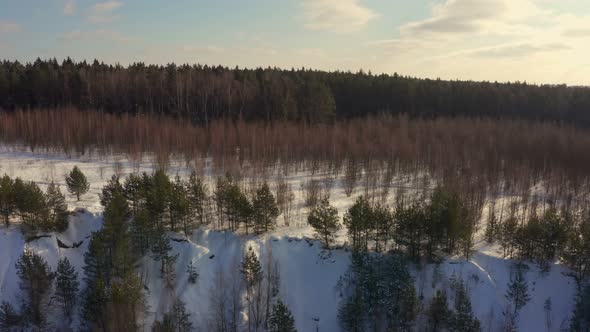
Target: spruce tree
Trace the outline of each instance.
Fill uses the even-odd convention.
[[[262,270],[260,262],[252,247],[249,247],[243,259],[241,268],[242,278],[247,288],[251,288],[261,282],[264,276]]]
[[[10,303],[6,301],[2,301],[0,305],[0,331],[11,331],[15,330],[17,326],[21,324],[22,317],[18,313]]]
[[[169,312],[164,314],[162,321],[155,321],[152,327],[152,332],[189,332],[194,330],[193,325],[190,319],[190,313],[187,313],[185,304],[181,300],[177,299],[172,308]]]
[[[105,283],[101,278],[98,278],[90,281],[87,285],[83,295],[83,300],[81,312],[85,327],[89,330],[106,330],[108,318],[107,315],[107,306],[109,299],[109,295],[107,287]]]
[[[192,261],[191,261],[187,267],[188,279],[189,283],[194,284],[196,283],[199,276],[199,275],[195,266]]]
[[[454,311],[450,314],[448,322],[448,330],[451,332],[477,332],[481,331],[480,321],[475,316],[473,313],[468,293],[462,280],[461,280],[454,285],[455,291],[455,302]]]
[[[363,306],[363,301],[359,291],[356,291],[354,295],[349,298],[339,309],[338,316],[340,323],[344,331],[349,332],[361,332],[365,331],[365,323],[364,318],[365,312]]]
[[[55,296],[62,309],[63,315],[69,320],[71,320],[73,308],[75,304],[79,288],[78,274],[67,258],[63,258],[58,262],[56,280]]]
[[[260,305],[261,303],[260,292],[259,292],[264,275],[258,258],[251,247],[249,247],[242,261],[241,268],[242,280],[246,288],[246,300],[248,304],[248,321],[249,331],[251,327],[255,330],[262,324],[262,314]]]
[[[84,255],[84,280],[88,285],[96,280],[102,280],[103,283],[109,283],[112,271],[111,262],[108,253],[110,250],[107,244],[107,241],[104,230],[92,232],[89,242],[88,248]]]
[[[294,319],[288,307],[279,299],[273,308],[269,321],[268,332],[296,332],[295,324]]]
[[[30,323],[39,328],[43,327],[46,321],[46,307],[53,284],[54,274],[45,260],[40,256],[32,252],[27,250],[22,255],[16,263],[17,274],[20,280],[19,286],[24,295],[23,310],[23,315]]]
[[[152,247],[152,255],[153,259],[160,262],[160,269],[161,277],[166,281],[168,285],[172,285],[175,279],[176,275],[175,267],[177,259],[180,254],[175,254],[175,255],[171,253],[172,249],[169,238],[165,233],[157,233],[154,243]]]
[[[4,218],[4,222],[7,227],[9,226],[10,218],[16,211],[16,205],[14,193],[14,182],[9,176],[5,174],[0,180],[0,215]]]
[[[513,309],[513,314],[516,318],[520,310],[523,307],[530,301],[530,296],[528,293],[528,284],[524,278],[523,274],[519,269],[516,274],[512,281],[508,284],[508,288],[505,296],[507,300],[511,302]]]
[[[434,332],[444,330],[446,327],[450,312],[448,306],[446,293],[438,290],[431,300],[428,309],[427,313],[429,326],[429,330]]]
[[[67,204],[65,200],[65,196],[61,192],[58,186],[51,182],[48,187],[46,193],[46,197],[47,205],[49,209],[48,228],[46,231],[50,230],[54,230],[58,232],[62,232],[67,230],[68,224],[68,215]]]
[[[143,290],[143,284],[138,275],[134,271],[130,271],[125,275],[118,278],[112,282],[110,289],[109,300],[106,305],[107,331],[138,331],[140,318],[147,311],[147,305]]]
[[[88,182],[86,177],[78,167],[75,166],[66,178],[66,182],[68,190],[70,193],[76,196],[78,201],[80,201],[80,196],[88,192],[90,185]]]
[[[577,332],[585,332],[590,331],[590,286],[585,286],[579,294],[578,294],[574,311],[573,315],[570,322],[570,330]]]
[[[316,236],[324,242],[324,247],[329,248],[335,238],[337,232],[340,230],[341,226],[339,222],[338,213],[336,208],[330,205],[328,198],[323,198],[317,205],[313,207],[308,217],[308,222],[314,229],[316,233]]]
[[[253,201],[253,211],[255,223],[255,232],[259,234],[273,228],[276,222],[276,219],[280,213],[274,196],[271,192],[267,183],[266,182],[256,191],[256,195]]]

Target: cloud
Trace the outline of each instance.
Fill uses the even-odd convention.
[[[22,30],[22,26],[19,24],[13,22],[1,21],[0,22],[0,34],[5,34],[18,32]]]
[[[372,20],[378,16],[374,11],[359,4],[359,0],[303,0],[303,7],[306,20],[305,27],[312,30],[326,31],[342,33],[358,31],[363,28]]]
[[[89,40],[95,40],[100,39],[122,43],[127,43],[133,41],[133,38],[132,38],[120,33],[120,32],[108,29],[96,29],[98,30],[86,31],[76,30],[68,32],[62,36],[62,40],[66,41]]]
[[[590,37],[590,28],[573,28],[569,29],[566,29],[562,34],[567,37]]]
[[[224,48],[213,45],[209,45],[204,47],[198,47],[187,45],[185,45],[181,47],[182,51],[187,53],[210,54],[218,54],[223,52]]]
[[[577,28],[581,23],[581,19],[557,15],[553,12],[538,5],[538,0],[447,0],[431,7],[430,17],[410,22],[400,26],[397,38],[370,41],[367,45],[395,57],[402,57],[410,54],[416,58],[427,59],[445,58],[450,56],[520,58],[540,53],[559,52],[573,47],[563,40],[561,28],[571,27],[574,21]]]
[[[400,34],[420,38],[446,38],[461,37],[466,35],[475,34],[505,35],[517,32],[524,32],[528,29],[526,22],[533,18],[546,17],[549,12],[540,8],[532,0],[449,0],[445,2],[432,6],[430,17],[425,19],[408,23],[400,28]]]
[[[76,1],[74,0],[66,0],[64,5],[63,12],[66,15],[72,15],[75,13],[76,9]]]
[[[471,50],[463,53],[484,57],[491,57],[495,58],[502,57],[508,57],[512,58],[517,57],[525,57],[540,53],[558,51],[570,50],[571,47],[563,43],[547,43],[543,44],[525,43],[519,43],[515,44],[509,44]]]
[[[111,1],[107,1],[98,3],[92,6],[89,11],[87,18],[90,23],[107,23],[113,21],[117,16],[113,13],[122,6],[122,2],[113,0]]]

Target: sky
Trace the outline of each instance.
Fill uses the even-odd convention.
[[[127,64],[137,62],[164,64],[171,62],[247,67],[311,68],[324,70],[365,71],[430,78],[520,82],[578,85],[590,85],[590,0],[108,0],[0,0],[0,58],[25,62],[49,58],[83,60],[98,59],[107,63]]]

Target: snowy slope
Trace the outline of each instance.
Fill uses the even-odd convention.
[[[174,297],[178,297],[186,303],[195,325],[206,332],[212,291],[219,287],[219,276],[223,270],[227,276],[240,277],[236,269],[245,250],[251,245],[263,259],[271,252],[274,260],[278,261],[281,280],[280,291],[281,297],[292,310],[299,331],[315,331],[318,326],[320,331],[339,331],[337,313],[341,298],[336,286],[339,278],[346,272],[349,264],[349,253],[344,250],[333,250],[329,259],[320,258],[321,245],[307,239],[314,233],[306,223],[306,209],[302,208],[303,191],[299,189],[310,174],[302,173],[288,179],[295,190],[294,221],[287,228],[279,216],[279,227],[271,233],[260,237],[240,236],[231,233],[200,229],[186,241],[172,241],[173,250],[179,254],[176,267],[177,280],[173,290],[165,288],[159,276],[159,264],[148,257],[143,259],[140,272],[148,291],[149,314],[145,322],[146,328],[168,310]],[[8,229],[0,228],[0,298],[15,303],[18,299],[18,284],[14,264],[25,248],[41,254],[55,270],[59,258],[68,257],[82,278],[83,255],[87,247],[89,234],[102,226],[101,208],[97,194],[116,169],[124,175],[132,172],[153,170],[150,159],[138,164],[119,158],[104,160],[87,157],[70,159],[51,155],[39,155],[27,152],[0,151],[0,174],[36,181],[43,189],[52,180],[59,184],[65,193],[65,175],[74,165],[78,165],[88,178],[91,185],[90,192],[83,196],[82,202],[76,202],[74,197],[66,195],[70,210],[84,208],[73,215],[68,231],[26,243],[15,225]],[[413,268],[417,292],[425,306],[436,289],[448,289],[450,276],[462,277],[470,290],[474,310],[486,331],[499,331],[504,321],[503,312],[507,304],[504,297],[513,262],[502,258],[501,253],[496,247],[478,241],[475,254],[467,261],[461,258],[450,258],[440,265],[439,275],[435,276],[434,265]],[[565,269],[556,263],[547,274],[541,274],[534,264],[528,264],[530,268],[526,274],[532,300],[522,309],[518,324],[521,331],[547,331],[543,304],[550,296],[554,307],[550,315],[552,323],[551,331],[557,331],[562,323],[566,321],[572,311],[575,289],[572,279],[564,275]],[[335,187],[331,194],[331,202],[339,209],[340,217],[355,198],[347,198],[342,188]],[[192,261],[198,270],[200,279],[194,285],[187,282],[186,266]],[[189,170],[180,162],[170,166],[169,174],[187,176]],[[67,245],[85,240],[79,248],[58,248],[57,238]],[[339,243],[346,242],[344,229],[339,236]],[[179,235],[171,234],[172,238],[183,238]]]

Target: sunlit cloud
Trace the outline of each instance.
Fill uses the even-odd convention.
[[[358,0],[304,0],[303,3],[304,12],[306,20],[305,27],[312,30],[317,30],[344,33],[342,32],[351,32],[360,30],[366,26],[369,22],[378,16],[374,11],[366,7],[362,6]]]

